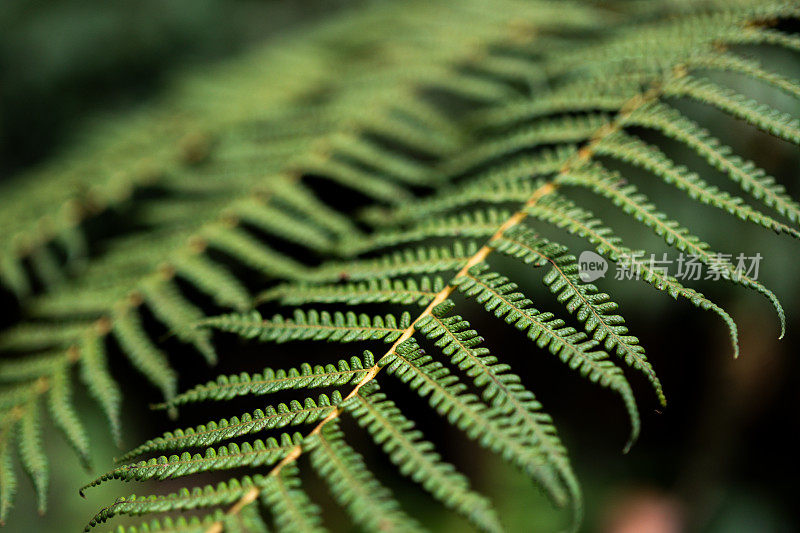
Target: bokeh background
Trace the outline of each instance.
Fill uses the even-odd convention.
[[[664,385],[670,405],[660,408],[646,381],[630,373],[643,417],[643,436],[628,455],[621,454],[628,430],[624,411],[613,394],[575,378],[559,364],[489,321],[475,324],[497,354],[514,354],[516,368],[555,419],[584,487],[587,510],[585,531],[632,533],[683,531],[732,532],[788,532],[798,530],[796,452],[800,447],[797,428],[800,403],[800,364],[797,356],[800,333],[800,243],[748,227],[712,209],[686,203],[682,195],[653,180],[637,182],[670,215],[681,220],[720,250],[764,255],[759,279],[775,290],[788,311],[787,335],[778,341],[778,322],[768,302],[757,294],[720,282],[700,282],[699,289],[730,310],[740,326],[741,357],[734,361],[726,329],[716,317],[633,282],[600,281],[601,288],[616,295],[633,333],[641,339]],[[219,62],[282,32],[330,15],[335,10],[358,9],[358,2],[325,0],[294,2],[199,0],[117,0],[3,0],[0,4],[0,180],[37,165],[77,140],[94,123],[157,100],[175,73]],[[496,503],[510,531],[555,530],[565,523],[565,512],[556,510],[522,474],[423,417],[422,426]],[[57,433],[48,431],[47,445],[53,471],[48,515],[37,516],[28,481],[20,472],[20,492],[6,532],[73,531],[81,527],[100,506],[135,488],[111,483],[89,492],[85,501],[78,496],[74,480],[92,478]],[[800,194],[800,150],[710,110],[684,107],[742,155],[757,160],[797,198]],[[388,463],[377,453],[367,458],[381,469],[406,507],[437,531],[464,531],[467,524],[443,512],[412,484],[392,474]],[[140,408],[155,399],[134,375],[125,383],[126,443],[132,445],[172,427],[161,413],[150,413]],[[86,414],[95,451],[94,471],[105,470],[116,452],[99,411],[87,397],[77,399]],[[800,117],[799,102],[753,82],[729,79],[740,91]],[[798,56],[764,49],[772,68],[791,78],[800,77]],[[259,357],[259,349],[224,337],[220,341],[251,357]],[[331,504],[324,507],[330,523],[349,528],[346,517]],[[662,252],[662,242],[635,229],[638,244]],[[698,159],[673,145],[670,155],[691,165]],[[529,283],[531,293],[549,298],[539,283]],[[198,369],[195,382],[222,371]],[[320,487],[310,489],[321,502],[330,501]],[[616,228],[613,210],[597,209]],[[214,412],[193,413],[197,422],[205,422]],[[577,251],[587,247],[563,237]],[[257,371],[267,364],[262,358],[250,371]],[[131,373],[121,364],[114,374]]]

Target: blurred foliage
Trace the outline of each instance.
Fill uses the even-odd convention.
[[[262,0],[121,0],[110,2],[102,0],[4,0],[0,5],[0,176],[45,157],[58,142],[82,123],[87,113],[134,106],[160,86],[166,72],[172,67],[220,58],[272,34],[331,13],[354,0],[306,0],[294,2]]]

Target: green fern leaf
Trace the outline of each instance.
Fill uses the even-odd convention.
[[[379,361],[379,365],[385,366],[388,373],[397,377],[420,395],[427,398],[430,405],[451,423],[466,432],[468,436],[490,450],[498,452],[507,460],[517,465],[542,484],[554,501],[562,505],[568,501],[567,492],[562,485],[562,481],[542,450],[542,444],[522,433],[518,427],[508,426],[502,421],[502,409],[488,407],[472,394],[464,392],[467,387],[443,365],[424,353],[412,338],[398,346],[396,350]]]
[[[785,189],[752,162],[747,161],[732,153],[732,149],[722,144],[705,130],[676,110],[662,103],[653,103],[636,110],[626,118],[625,123],[658,129],[662,133],[687,145],[708,161],[709,164],[728,175],[730,179],[739,184],[742,189],[796,223],[800,220],[800,205],[787,195]]]
[[[737,357],[739,352],[738,337],[738,328],[729,314],[702,294],[681,284],[678,280],[665,274],[658,269],[650,268],[646,261],[637,260],[634,251],[624,246],[616,235],[589,211],[578,207],[570,201],[556,194],[553,194],[527,209],[529,214],[584,238],[596,246],[599,253],[606,255],[614,261],[619,261],[624,257],[631,258],[631,265],[641,271],[643,280],[658,290],[665,291],[674,298],[683,297],[699,308],[710,310],[720,316],[727,326],[734,350],[734,356]]]
[[[502,530],[497,515],[456,468],[443,460],[400,409],[415,394],[460,431],[534,479],[556,504],[572,507],[574,531],[580,528],[582,493],[555,426],[506,355],[490,352],[473,327],[473,314],[493,314],[585,376],[621,395],[631,419],[631,445],[640,428],[631,388],[613,354],[645,375],[663,404],[665,398],[648,356],[619,313],[616,299],[580,279],[574,257],[548,237],[564,229],[615,262],[630,261],[646,284],[723,318],[738,355],[737,327],[725,309],[643,259],[591,212],[602,197],[621,208],[621,224],[654,234],[721,271],[721,277],[767,296],[784,322],[783,308],[765,284],[738,272],[699,229],[669,218],[627,181],[629,165],[683,193],[680,211],[704,204],[732,215],[748,226],[800,237],[800,206],[777,180],[709,134],[715,119],[697,108],[749,123],[785,148],[800,145],[799,119],[736,91],[762,87],[796,103],[800,85],[772,65],[767,48],[798,52],[800,40],[792,31],[800,9],[783,1],[620,3],[525,1],[435,0],[423,3],[381,2],[325,16],[324,24],[291,25],[265,45],[210,71],[182,76],[161,102],[90,129],[89,136],[48,163],[0,184],[0,282],[20,316],[0,333],[0,521],[13,504],[17,455],[44,508],[49,475],[38,411],[41,401],[77,453],[92,457],[87,420],[73,405],[74,375],[100,405],[115,439],[120,440],[122,393],[117,383],[131,366],[162,392],[161,410],[212,400],[222,413],[204,425],[191,421],[140,444],[88,487],[110,480],[171,480],[175,493],[121,498],[92,518],[89,529],[118,515],[190,512],[132,526],[128,531],[265,532],[264,511],[281,531],[321,531],[320,509],[300,487],[306,456],[329,485],[334,500],[364,529],[420,530],[368,468],[344,432],[363,428],[398,470],[484,531]],[[293,368],[252,373],[252,359],[223,354],[228,374],[177,392],[196,362],[167,353],[175,345],[192,346],[213,364],[220,331],[267,343],[317,342]],[[508,260],[492,261],[500,253],[545,270],[540,294],[525,295],[506,277]],[[695,154],[748,193],[737,195],[715,185],[695,165]],[[329,342],[374,344],[381,356],[342,357]],[[574,327],[539,307],[538,298],[549,291],[575,322]],[[383,371],[402,382],[391,400],[377,390],[376,377]],[[191,488],[189,476],[226,475],[228,482]],[[575,203],[561,191],[578,187]],[[259,404],[234,411],[234,401]],[[281,433],[291,425],[306,435]],[[279,358],[293,353],[272,345]],[[146,386],[137,397],[152,402]],[[265,405],[261,395],[281,393]],[[748,195],[767,207],[750,206]],[[433,346],[429,356],[417,342]]]
[[[418,282],[415,278],[370,280],[354,283],[317,285],[312,283],[299,283],[283,284],[262,293],[257,299],[260,304],[272,300],[278,300],[284,305],[302,305],[324,303],[346,303],[350,305],[373,303],[416,304],[422,306],[428,305],[445,286],[441,277],[421,276]]]
[[[488,264],[474,266],[462,277],[455,281],[460,291],[469,297],[474,298],[497,317],[526,332],[530,340],[547,349],[572,368],[577,370],[589,379],[615,391],[622,397],[631,420],[631,435],[625,448],[626,452],[637,438],[640,430],[640,422],[637,407],[629,384],[620,369],[609,360],[607,354],[601,350],[594,350],[599,342],[587,338],[585,334],[565,325],[561,319],[554,318],[553,314],[536,310],[522,293],[515,292],[518,286],[503,276],[488,271]]]
[[[203,316],[202,311],[184,298],[178,291],[172,283],[156,280],[149,280],[141,288],[144,300],[154,313],[181,341],[192,344],[205,358],[209,364],[216,364],[217,356],[210,342],[210,336],[209,332],[190,327]]]
[[[270,476],[264,481],[262,499],[273,512],[276,530],[280,532],[319,533],[326,531],[321,525],[320,508],[310,501],[307,495],[302,491],[296,465],[287,465],[281,469],[278,474]]]
[[[254,311],[247,315],[239,315],[235,314],[209,318],[202,321],[200,325],[238,334],[246,338],[256,338],[261,341],[281,343],[290,341],[309,340],[337,342],[342,343],[373,340],[395,341],[410,324],[410,313],[403,313],[398,321],[393,315],[371,317],[365,314],[357,315],[353,312],[343,313],[337,312],[332,315],[326,312],[296,310],[291,320],[277,314],[269,320],[264,320],[258,312]]]
[[[254,467],[274,464],[282,458],[301,441],[302,437],[298,432],[292,436],[283,432],[280,442],[273,438],[239,444],[233,443],[217,448],[208,448],[203,455],[184,452],[180,455],[163,456],[120,466],[90,482],[80,489],[81,495],[88,488],[96,486],[110,479],[117,479],[125,481],[141,481],[151,479],[161,480],[216,470],[226,470],[236,467]]]
[[[557,297],[562,304],[584,324],[585,331],[596,341],[603,344],[606,350],[613,350],[630,366],[644,373],[653,386],[661,404],[666,406],[666,401],[661,384],[636,337],[629,335],[623,316],[612,314],[619,306],[605,293],[599,292],[596,286],[581,281],[579,277],[579,268],[575,257],[569,254],[566,247],[540,237],[524,226],[514,226],[499,239],[494,246],[498,251],[517,258],[535,266],[550,266],[548,273],[544,276],[543,281]]]
[[[337,365],[316,365],[304,364],[297,368],[275,370],[268,368],[261,373],[252,375],[244,374],[218,377],[217,380],[198,386],[180,394],[170,401],[157,407],[173,407],[196,402],[226,400],[245,395],[264,395],[284,390],[340,386],[358,382],[368,373],[368,369],[375,364],[371,354],[366,351],[363,358],[353,357],[349,360],[340,360]]]
[[[689,174],[683,167],[677,167],[656,148],[649,146],[635,138],[620,132],[606,137],[596,145],[597,153],[619,158],[652,171],[666,182],[674,185],[702,203],[720,208],[743,220],[750,221],[777,232],[788,234],[796,238],[800,236],[800,231],[756,210],[745,204],[743,200],[707,184],[695,174]]]
[[[53,373],[49,381],[50,388],[48,395],[48,405],[52,419],[63,432],[67,439],[80,456],[84,463],[88,465],[90,461],[90,447],[86,431],[76,411],[71,398],[70,381],[66,368]]]
[[[363,390],[343,405],[358,421],[360,425],[368,429],[376,443],[380,445],[403,474],[422,484],[434,497],[467,517],[483,531],[503,531],[495,511],[486,498],[472,491],[466,478],[456,471],[455,467],[442,461],[429,442],[422,440],[422,433],[414,429],[414,423],[404,417],[396,405],[383,394],[375,391],[374,386],[372,391]]]
[[[14,428],[12,420],[9,420],[9,415],[5,415],[2,420],[2,425],[0,431],[0,525],[5,525],[5,521],[12,506],[16,490],[17,482],[12,461],[12,439],[10,433]]]
[[[22,411],[19,423],[19,453],[23,467],[32,480],[36,492],[38,512],[44,513],[47,505],[47,490],[49,479],[47,459],[44,453],[41,432],[41,423],[38,403],[34,398]]]
[[[164,397],[168,400],[175,396],[177,387],[177,377],[174,370],[170,366],[164,353],[155,346],[142,326],[138,314],[131,310],[119,309],[112,320],[112,330],[117,340],[126,352],[132,363],[151,381],[160,389]]]
[[[123,515],[135,516],[168,510],[183,510],[200,509],[220,505],[233,503],[244,495],[250,488],[263,481],[260,475],[253,479],[245,477],[240,480],[232,479],[227,482],[221,482],[215,486],[208,485],[202,488],[184,489],[176,493],[160,496],[138,496],[134,495],[119,498],[112,504],[104,508],[93,517],[85,528],[86,532],[116,516]]]
[[[341,394],[335,390],[330,397],[321,394],[316,402],[311,398],[307,398],[302,402],[293,399],[289,404],[281,403],[276,407],[270,406],[240,416],[166,433],[161,437],[150,440],[119,458],[117,462],[126,462],[136,457],[150,453],[168,450],[182,450],[195,447],[208,447],[214,444],[241,436],[258,433],[275,428],[280,428],[291,425],[311,424],[328,416],[342,400]]]
[[[619,177],[606,171],[600,167],[593,167],[586,172],[581,170],[562,175],[558,178],[562,184],[587,186],[598,194],[608,198],[630,215],[649,227],[658,235],[664,238],[667,243],[682,251],[687,251],[706,264],[720,269],[723,278],[757,291],[769,299],[778,314],[781,330],[779,339],[785,334],[785,313],[776,295],[757,281],[748,277],[746,273],[740,271],[720,254],[711,250],[709,245],[690,233],[687,228],[680,226],[678,222],[667,218],[642,194],[632,185],[626,185]]]
[[[107,367],[105,353],[101,345],[102,339],[94,335],[87,335],[83,340],[78,349],[81,372],[81,378],[87,388],[89,393],[101,406],[108,420],[112,435],[118,445],[121,441],[121,393],[117,383],[110,374]]]
[[[340,504],[346,507],[350,515],[357,524],[369,530],[388,530],[410,532],[424,531],[422,527],[414,520],[403,512],[389,491],[371,474],[360,455],[344,442],[342,432],[332,426],[326,426],[322,431],[310,437],[305,444],[310,449],[312,465],[327,482],[332,494]]]
[[[800,143],[800,122],[786,114],[747,98],[729,89],[723,88],[706,79],[696,79],[686,76],[671,83],[664,87],[664,95],[670,97],[689,97],[718,108],[738,118],[742,119],[771,134],[795,144]]]

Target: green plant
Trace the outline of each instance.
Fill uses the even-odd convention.
[[[800,122],[705,76],[734,73],[800,97],[800,85],[729,48],[763,44],[797,51],[800,41],[780,26],[800,13],[794,4],[754,2],[617,3],[609,4],[503,2],[404,2],[373,6],[292,35],[212,74],[189,76],[162,105],[110,125],[72,154],[31,175],[4,184],[2,280],[20,303],[22,319],[0,336],[0,348],[16,355],[1,362],[0,517],[7,515],[17,485],[10,467],[14,447],[45,507],[48,467],[41,445],[40,402],[87,462],[92,452],[80,417],[70,403],[73,367],[102,408],[119,440],[121,394],[106,360],[118,352],[162,391],[168,412],[192,403],[298,391],[297,399],[156,437],[122,456],[117,466],[82,489],[109,480],[162,480],[237,469],[230,481],[165,495],[125,497],[100,511],[87,529],[116,516],[201,510],[200,515],[141,526],[138,530],[265,531],[256,501],[270,510],[278,530],[320,530],[318,508],[302,490],[296,462],[306,457],[356,523],[367,530],[419,529],[346,442],[339,420],[351,416],[402,471],[483,531],[503,529],[490,503],[416,431],[400,400],[380,390],[377,382],[397,378],[467,436],[529,474],[558,505],[571,505],[575,527],[581,519],[582,495],[567,453],[549,416],[511,367],[513,357],[495,357],[464,316],[480,308],[524,332],[530,341],[622,398],[631,421],[630,447],[640,431],[637,407],[622,365],[641,371],[665,404],[662,386],[636,337],[629,333],[612,297],[580,279],[575,257],[550,234],[575,235],[612,261],[632,261],[652,287],[717,314],[725,322],[738,355],[737,326],[722,306],[643,260],[572,191],[608,200],[675,248],[719,269],[722,279],[763,294],[775,306],[783,331],[784,311],[772,292],[659,208],[622,175],[631,166],[741,220],[796,237],[800,207],[774,179],[724,145],[672,103],[695,100],[793,144],[800,144]],[[161,345],[165,333],[194,348],[211,364],[218,359],[212,335],[215,329],[270,343],[309,341],[373,344],[356,355],[304,359],[290,368],[227,376],[178,392],[185,359],[170,361]],[[543,281],[561,305],[547,312],[491,261],[500,254],[545,271]],[[719,187],[667,156],[665,137],[693,151],[763,207]],[[251,311],[254,289],[263,312]],[[291,426],[266,438],[248,436]]]

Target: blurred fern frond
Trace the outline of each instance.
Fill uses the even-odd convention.
[[[400,471],[481,530],[502,531],[502,521],[489,500],[416,429],[402,397],[377,384],[394,378],[453,426],[529,475],[557,505],[570,506],[576,528],[583,512],[580,485],[552,419],[512,366],[514,358],[493,352],[467,317],[482,312],[496,316],[584,378],[619,395],[630,418],[629,448],[641,431],[638,410],[624,367],[641,372],[664,405],[664,389],[638,338],[629,330],[615,298],[580,277],[577,259],[551,235],[570,233],[613,262],[630,261],[650,286],[722,318],[738,355],[737,327],[725,308],[651,264],[592,212],[605,201],[620,209],[632,227],[639,223],[673,247],[716,269],[724,280],[761,294],[773,305],[784,330],[784,311],[773,292],[648,198],[624,173],[630,165],[688,195],[687,203],[707,205],[756,226],[798,238],[800,206],[775,179],[712,136],[682,109],[687,100],[709,107],[791,144],[800,144],[800,121],[748,97],[714,77],[720,72],[756,81],[798,98],[800,86],[741,53],[745,46],[766,45],[798,51],[798,38],[779,23],[800,16],[796,5],[779,2],[586,3],[444,1],[381,3],[299,31],[212,73],[191,75],[173,89],[170,100],[99,133],[93,144],[2,186],[9,199],[1,209],[0,279],[21,307],[21,319],[0,334],[0,349],[10,354],[0,364],[0,519],[6,517],[16,491],[13,454],[31,476],[43,510],[49,469],[40,439],[40,403],[87,462],[92,455],[82,418],[70,401],[74,372],[102,407],[114,436],[121,441],[121,391],[107,360],[118,353],[163,393],[160,407],[177,416],[178,407],[291,392],[299,396],[153,438],[120,457],[118,464],[82,489],[111,480],[166,480],[219,471],[230,478],[216,485],[191,486],[170,494],[124,497],[97,513],[87,529],[116,516],[200,510],[196,516],[142,524],[138,529],[218,531],[267,530],[257,506],[268,508],[277,530],[322,531],[319,507],[303,489],[302,471],[312,467],[355,523],[367,530],[421,529],[348,441],[347,417],[362,428]],[[360,345],[329,360],[310,355],[290,368],[224,375],[200,386],[180,381],[191,362],[170,355],[169,344],[191,346],[209,365],[228,355],[215,349],[215,330],[267,343],[320,342]],[[727,177],[737,192],[726,191],[669,156],[663,138],[682,144]],[[531,277],[538,274],[559,305],[546,305],[496,259],[499,254],[518,261]]]

